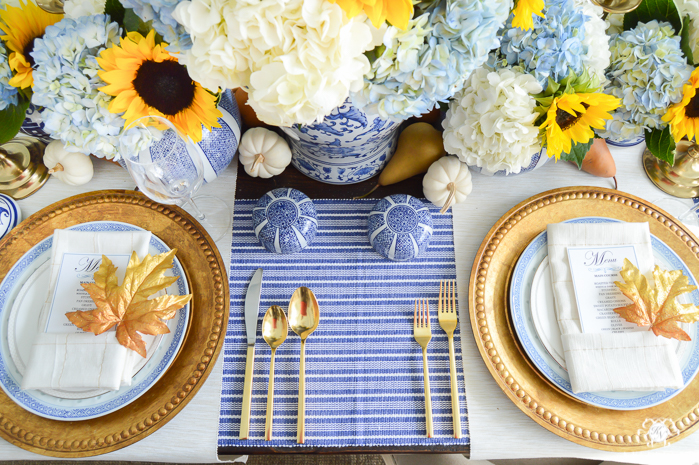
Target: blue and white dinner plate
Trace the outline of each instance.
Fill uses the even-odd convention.
[[[522,347],[535,367],[552,383],[567,394],[590,405],[613,410],[637,410],[651,407],[664,402],[678,394],[682,390],[672,389],[650,392],[621,391],[573,393],[567,371],[561,363],[557,362],[551,344],[545,345],[543,339],[549,335],[539,333],[542,329],[541,321],[534,321],[543,313],[552,309],[532,308],[532,287],[538,270],[548,255],[547,242],[547,234],[544,230],[530,242],[521,255],[515,267],[511,282],[509,299],[512,322]],[[677,351],[685,387],[692,380],[699,370],[699,331],[696,324],[683,326],[691,338],[691,342],[677,342]],[[679,256],[655,236],[651,236],[652,245],[655,262],[662,268],[675,270],[680,269],[689,279],[689,284],[697,285],[696,280]],[[609,218],[586,217],[566,221],[574,223],[600,223],[621,221]],[[678,300],[684,303],[692,303],[699,306],[699,290],[680,296]],[[548,326],[559,331],[555,321]],[[560,332],[551,335],[560,338]]]
[[[171,333],[163,335],[153,354],[141,369],[133,376],[131,386],[125,386],[116,391],[111,391],[88,398],[62,398],[37,390],[20,390],[22,376],[11,356],[8,334],[11,309],[25,282],[51,258],[52,237],[48,237],[29,250],[10,270],[0,285],[0,386],[10,398],[23,408],[35,414],[46,418],[63,421],[87,420],[109,414],[133,402],[153,386],[168,369],[176,357],[185,337],[191,309],[189,304],[177,313],[176,317],[166,322]],[[79,231],[139,231],[144,229],[130,224],[110,221],[84,223],[67,229]],[[184,271],[178,259],[175,257],[171,275],[179,277],[172,289],[182,295],[190,292]],[[171,249],[156,236],[152,235],[149,250],[149,254],[158,254],[166,252]]]

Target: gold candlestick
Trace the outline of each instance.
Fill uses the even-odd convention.
[[[695,143],[687,141],[680,141],[677,145],[674,165],[670,166],[667,162],[657,159],[647,148],[644,152],[642,159],[644,168],[651,181],[659,188],[670,195],[681,198],[691,198],[699,196],[699,148]]]
[[[24,136],[17,137],[0,146],[0,192],[8,195],[16,199],[21,199],[29,196],[38,190],[47,180],[49,176],[48,170],[42,161],[45,144],[35,138]]]

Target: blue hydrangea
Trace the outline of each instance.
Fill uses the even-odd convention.
[[[571,70],[578,75],[583,72],[583,56],[588,52],[583,44],[586,18],[581,9],[576,7],[574,0],[547,0],[545,4],[545,17],[534,16],[534,28],[527,30],[512,27],[513,14],[508,20],[497,59],[504,65],[519,66],[523,71],[533,74],[541,86],[546,88],[549,77],[558,82],[567,76]]]
[[[3,110],[9,106],[13,106],[18,104],[18,92],[16,87],[9,85],[9,81],[13,76],[13,75],[8,62],[8,56],[7,51],[1,40],[0,42],[0,111]]]
[[[168,50],[174,53],[180,51],[184,51],[192,47],[190,36],[186,32],[184,26],[178,23],[173,17],[173,13],[177,5],[181,0],[121,0],[124,7],[133,9],[136,14],[145,22],[152,21],[152,27],[169,45]]]
[[[96,57],[101,51],[119,41],[121,30],[116,22],[110,22],[107,15],[92,15],[74,19],[66,18],[47,28],[42,39],[37,39],[32,54],[37,66],[32,75],[34,80],[32,103],[45,108],[40,112],[47,132],[55,139],[61,139],[69,150],[111,159],[118,158],[118,138],[124,123],[122,116],[109,112],[108,105],[112,98],[98,89],[106,84],[98,76],[99,67]]]
[[[694,66],[688,65],[685,57],[680,48],[680,39],[676,34],[670,23],[652,21],[647,23],[639,23],[635,28],[612,36],[610,47],[611,53],[611,64],[607,74],[610,84],[605,91],[621,99],[623,104],[615,111],[613,120],[608,121],[606,129],[598,134],[602,137],[623,140],[641,137],[646,129],[661,129],[667,125],[661,119],[671,105],[680,101],[683,96],[683,85],[689,78]]]
[[[364,87],[351,95],[353,103],[368,112],[377,113],[386,118],[401,120],[429,112],[440,102],[445,102],[461,89],[471,73],[485,62],[490,51],[499,45],[498,33],[509,13],[509,2],[505,0],[441,0],[431,11],[412,20],[407,31],[401,31],[391,26],[384,37],[381,53],[372,64],[372,69],[365,77]]]

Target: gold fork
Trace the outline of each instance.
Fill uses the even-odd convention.
[[[455,438],[461,438],[462,436],[460,417],[459,396],[456,380],[456,375],[454,349],[453,335],[457,324],[457,320],[455,300],[455,283],[452,279],[447,281],[443,280],[440,283],[440,291],[438,303],[438,318],[440,325],[448,337],[451,392],[454,435]]]
[[[415,339],[422,349],[423,361],[424,394],[425,398],[426,429],[428,438],[433,437],[432,411],[429,374],[427,359],[427,346],[431,339],[431,328],[429,316],[429,310],[428,301],[424,300],[415,300],[414,327],[414,335]]]

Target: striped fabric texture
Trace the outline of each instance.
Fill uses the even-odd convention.
[[[252,212],[257,200],[235,200],[230,277],[231,314],[224,345],[223,380],[219,432],[219,447],[342,447],[349,446],[468,445],[469,440],[460,331],[456,330],[455,345],[462,420],[463,438],[456,440],[453,435],[447,338],[438,323],[437,306],[440,279],[456,279],[452,218],[451,212],[442,216],[430,203],[435,232],[425,254],[412,261],[399,263],[386,260],[372,249],[367,236],[367,217],[376,200],[315,200],[319,227],[316,238],[310,247],[295,255],[278,255],[267,252],[258,242],[253,231]],[[320,304],[320,325],[306,341],[306,444],[296,444],[298,385],[300,338],[289,328],[289,336],[276,352],[273,441],[264,441],[267,389],[271,351],[261,335],[261,321],[269,305],[280,305],[286,312],[292,292],[299,286],[310,287]],[[245,368],[246,346],[244,304],[247,286],[256,269],[264,269],[258,322],[251,410],[250,440],[238,440]],[[429,299],[433,338],[428,349],[435,438],[426,438],[423,389],[422,352],[413,337],[413,304],[418,297]]]

